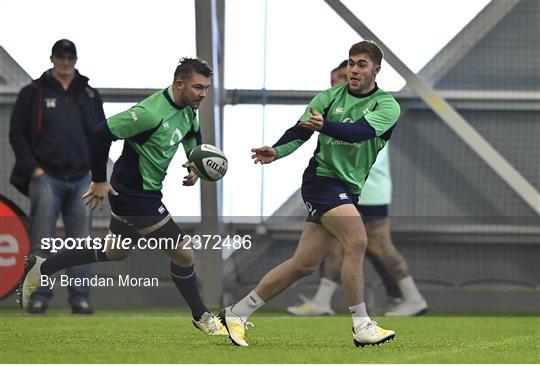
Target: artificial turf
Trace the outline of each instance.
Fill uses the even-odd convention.
[[[274,363],[540,363],[540,318],[534,315],[528,316],[499,315],[495,316],[429,316],[410,318],[375,318],[381,326],[396,330],[396,339],[383,345],[360,348],[354,347],[351,334],[351,318],[347,316],[297,318],[282,313],[263,312],[249,319],[256,326],[247,332],[248,348],[234,347],[226,337],[207,337],[193,327],[186,312],[169,309],[130,309],[98,310],[94,316],[71,316],[67,309],[51,309],[46,316],[31,316],[19,309],[2,307],[0,311],[0,363]]]

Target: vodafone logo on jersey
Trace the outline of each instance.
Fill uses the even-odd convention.
[[[25,216],[21,209],[8,199],[0,195],[0,299],[8,296],[14,290],[21,279],[24,271],[25,256],[29,255],[30,247],[30,240]]]

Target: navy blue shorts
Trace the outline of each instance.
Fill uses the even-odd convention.
[[[129,224],[140,230],[154,225],[160,222],[168,216],[169,212],[161,200],[161,197],[154,195],[133,195],[121,192],[120,191],[118,196],[115,196],[109,193],[109,200],[112,212],[123,219]]]
[[[359,196],[351,192],[347,186],[342,182],[334,178],[308,175],[304,175],[301,191],[302,197],[309,213],[306,221],[320,224],[321,216],[326,212],[341,205],[348,204],[353,204],[361,214],[364,222],[374,221],[388,216],[388,205],[369,206],[363,205],[358,205]]]
[[[358,205],[358,208],[362,216],[363,222],[366,223],[374,221],[388,217],[388,205]]]
[[[341,205],[348,204],[354,204],[358,209],[358,195],[352,193],[344,183],[334,178],[308,175],[304,175],[301,191],[303,200],[309,212],[306,221],[320,224],[320,217],[326,212]]]

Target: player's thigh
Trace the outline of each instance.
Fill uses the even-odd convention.
[[[167,224],[169,220],[172,220],[171,216],[169,213],[168,215],[156,223],[148,226],[143,227],[138,229],[139,234],[143,236],[146,236],[156,231],[161,228]]]
[[[292,258],[295,263],[304,266],[315,266],[322,262],[334,248],[338,245],[338,241],[324,229],[322,225],[310,222],[306,222],[304,226],[298,246]]]
[[[367,238],[365,228],[357,208],[354,204],[345,204],[333,208],[322,215],[321,221],[325,229],[333,236],[338,239],[345,252],[349,250],[364,250],[367,245]]]
[[[170,220],[171,216],[166,207],[161,200],[161,197],[156,195],[133,195],[128,193],[121,192],[116,196],[109,193],[109,201],[111,206],[111,210],[116,216],[121,218],[127,222],[137,230],[140,235],[146,236],[162,227]]]
[[[130,254],[132,250],[132,246],[136,245],[139,235],[134,227],[130,225],[120,217],[111,212],[111,217],[109,227],[109,232],[105,242],[106,248],[105,252],[108,260],[115,261],[125,260]],[[126,239],[130,239],[130,245],[126,245]]]

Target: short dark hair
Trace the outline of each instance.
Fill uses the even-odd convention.
[[[330,72],[333,73],[343,68],[347,67],[348,63],[348,60],[345,60],[343,61],[335,68]]]
[[[381,65],[383,57],[383,52],[375,42],[369,40],[365,40],[355,44],[350,47],[349,53],[349,57],[356,54],[363,53],[367,54],[373,62],[377,65]]]
[[[190,78],[193,73],[197,73],[207,77],[214,75],[212,70],[206,61],[193,58],[189,58],[185,57],[180,60],[178,65],[174,73],[174,81],[180,79],[184,81]]]

